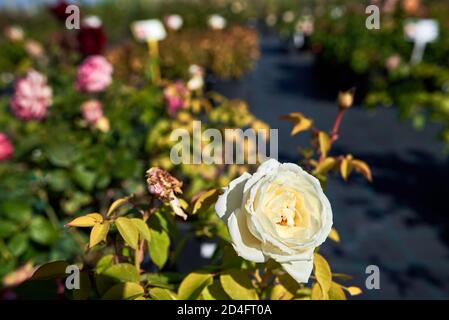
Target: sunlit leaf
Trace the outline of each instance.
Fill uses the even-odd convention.
[[[303,131],[305,131],[311,128],[313,124],[312,120],[306,117],[301,113],[297,112],[294,112],[287,115],[282,116],[281,119],[293,121],[293,127],[291,133],[292,136],[297,134]]]
[[[135,227],[138,229],[139,233],[143,239],[149,242],[151,239],[151,235],[149,227],[143,219],[135,218],[131,218],[132,223],[134,223]]]
[[[362,290],[360,288],[353,286],[349,287],[343,287],[343,289],[344,289],[352,296],[358,295],[362,293]]]
[[[144,288],[136,283],[128,282],[120,283],[115,285],[106,292],[102,297],[103,300],[131,300],[135,299],[144,294]]]
[[[341,285],[338,284],[334,282],[332,282],[331,285],[329,292],[329,299],[332,300],[346,300],[346,296],[341,286]]]
[[[314,269],[313,267],[315,277],[320,286],[322,290],[323,296],[326,300],[328,296],[328,292],[330,288],[332,279],[332,275],[330,267],[328,263],[324,257],[317,253],[314,253]]]
[[[110,224],[107,220],[102,223],[96,223],[93,227],[90,234],[89,247],[90,248],[94,247],[94,246],[103,241],[105,241],[108,233],[109,232]]]
[[[212,204],[216,202],[218,197],[220,193],[220,189],[211,189],[201,194],[195,203],[192,211],[192,215],[197,213],[201,210],[202,211],[207,210]]]
[[[327,155],[331,147],[331,143],[329,135],[325,132],[321,131],[318,133],[318,137],[320,152],[321,154],[324,158],[328,156]]]
[[[325,300],[325,297],[323,296],[323,292],[319,284],[320,283],[314,283],[311,290],[311,300]]]
[[[96,213],[93,213],[79,217],[76,218],[70,222],[66,224],[66,226],[73,227],[93,227],[96,223],[100,223],[103,221],[103,217],[100,214]]]
[[[121,264],[116,264],[111,266],[102,272],[102,275],[109,278],[119,281],[134,282],[138,283],[140,280],[140,276],[138,271],[135,266],[127,263],[119,263]]]
[[[118,208],[123,205],[127,203],[129,199],[128,197],[124,197],[126,198],[121,198],[114,201],[109,208],[107,214],[107,216],[109,216]]]
[[[186,277],[182,282],[178,290],[178,298],[181,300],[194,300],[201,294],[205,287],[211,284],[213,280],[212,279],[213,275],[208,273],[193,272],[186,276]]]
[[[125,217],[120,217],[115,221],[115,225],[116,225],[119,232],[122,237],[129,246],[134,249],[137,249],[138,241],[138,237],[139,233],[137,228],[133,222],[129,219]]]
[[[293,294],[288,291],[285,287],[280,284],[277,284],[273,286],[270,293],[270,300],[291,300],[294,296]]]
[[[259,298],[254,287],[250,280],[247,270],[235,269],[231,269],[224,272],[220,275],[220,282],[224,290],[232,299],[237,300],[258,300]]]
[[[328,157],[323,160],[319,162],[316,166],[314,173],[317,174],[325,174],[335,166],[336,162],[335,158],[329,157]]]
[[[328,236],[330,239],[338,243],[340,243],[340,238],[339,234],[335,228],[331,228],[331,230]]]
[[[346,181],[348,178],[352,170],[352,157],[353,156],[349,155],[347,156],[341,160],[340,167],[340,171],[342,178]]]
[[[175,300],[177,299],[175,293],[174,293],[167,289],[159,288],[153,288],[149,290],[149,293],[152,299],[157,300]]]
[[[230,298],[226,293],[223,288],[219,280],[214,280],[213,283],[205,288],[202,293],[202,296],[204,300],[230,300]]]
[[[368,181],[372,182],[372,174],[368,164],[363,161],[355,159],[355,160],[352,161],[352,164],[355,170],[364,176]]]

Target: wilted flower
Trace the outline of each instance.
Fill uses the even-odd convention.
[[[164,20],[165,23],[168,28],[174,30],[179,30],[183,25],[183,20],[181,16],[176,14],[172,14],[165,17]]]
[[[163,202],[168,202],[174,211],[176,215],[181,216],[184,220],[188,217],[181,208],[179,200],[175,194],[182,194],[182,183],[171,175],[166,171],[157,167],[152,167],[146,172],[148,192]]]
[[[83,118],[86,122],[92,125],[95,125],[103,116],[103,107],[101,103],[97,100],[91,100],[84,102],[81,107],[81,110]]]
[[[78,69],[78,73],[76,85],[76,89],[81,91],[92,92],[99,92],[104,90],[111,84],[112,80],[113,67],[103,56],[99,55],[88,56],[84,61]]]
[[[23,29],[20,26],[12,25],[4,28],[4,35],[7,40],[15,42],[16,41],[22,41],[24,37],[24,33]]]
[[[225,28],[227,23],[225,18],[217,14],[214,14],[210,16],[209,15],[208,24],[212,29],[216,30],[220,30]]]
[[[18,80],[15,85],[15,91],[11,101],[11,107],[12,111],[17,118],[24,120],[40,120],[46,116],[48,107],[50,106],[52,99],[52,90],[47,84],[46,77],[34,70],[30,70],[26,75],[26,76]]]
[[[77,35],[78,45],[80,52],[85,55],[97,55],[102,53],[106,45],[107,41],[107,37],[102,27],[102,23],[100,19],[96,16],[90,16],[85,18]]]
[[[14,152],[14,148],[12,143],[6,134],[2,133],[0,133],[0,162],[3,161],[9,160],[12,156]]]
[[[298,282],[303,283],[308,281],[313,268],[313,256],[315,248],[325,241],[332,227],[332,211],[331,206],[323,191],[319,181],[296,164],[290,163],[281,164],[276,160],[272,159],[263,163],[253,175],[245,173],[235,180],[231,181],[217,201],[215,208],[218,215],[227,224],[233,247],[241,258],[258,263],[265,262],[270,258],[276,261]]]
[[[395,54],[388,57],[385,62],[385,68],[390,71],[392,71],[396,69],[400,64],[401,62],[401,57],[397,54]]]
[[[174,83],[167,86],[164,90],[164,98],[166,103],[167,109],[168,114],[172,116],[175,115],[178,110],[185,107],[185,102],[187,91],[186,87],[182,81],[178,81]]]

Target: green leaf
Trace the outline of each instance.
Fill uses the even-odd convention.
[[[94,247],[94,246],[103,241],[105,241],[108,233],[109,232],[110,224],[107,220],[102,223],[96,223],[92,229],[90,234],[89,247],[90,248]]]
[[[55,261],[43,265],[38,268],[34,273],[31,279],[34,280],[46,280],[59,278],[65,276],[66,276],[66,269],[69,265],[67,262],[63,261]]]
[[[144,288],[136,283],[128,282],[116,284],[105,293],[102,297],[103,300],[132,300],[144,295]]]
[[[7,238],[14,234],[18,229],[17,225],[14,223],[10,221],[6,220],[0,220],[0,238]]]
[[[49,160],[53,165],[61,167],[69,167],[75,162],[78,157],[77,153],[75,149],[72,145],[68,144],[58,144],[52,143],[46,148],[46,152]]]
[[[29,227],[29,234],[31,239],[36,242],[43,245],[49,245],[55,242],[58,238],[58,233],[52,225],[45,218],[41,216],[36,216],[38,217],[33,218],[31,223]]]
[[[164,266],[168,258],[169,254],[170,242],[170,238],[163,226],[164,221],[162,215],[156,214],[151,217],[149,222],[150,228],[151,240],[148,244],[149,253],[152,260],[160,269]]]
[[[220,275],[220,282],[225,292],[234,300],[258,300],[259,298],[254,287],[251,282],[248,274],[248,270],[235,269],[231,269],[224,272]]]
[[[276,284],[271,288],[270,295],[270,300],[290,300],[295,296],[290,292],[285,288],[285,287],[280,284]]]
[[[175,293],[174,293],[167,289],[159,288],[153,288],[149,290],[149,293],[152,299],[155,300],[177,300]]]
[[[32,206],[25,202],[11,201],[6,201],[2,203],[0,211],[8,218],[13,221],[17,222],[22,223],[31,219],[32,213]]]
[[[115,280],[129,282],[134,282],[138,283],[140,280],[140,276],[138,271],[135,266],[127,263],[119,263],[121,264],[116,264],[111,266],[102,272],[102,276],[108,277]]]
[[[198,298],[206,286],[212,284],[213,280],[213,275],[208,273],[192,272],[182,281],[178,290],[178,298],[181,300],[194,300]]]
[[[143,219],[135,218],[131,218],[131,220],[134,224],[138,230],[140,235],[141,235],[141,238],[149,242],[150,242],[151,238],[151,233],[149,228],[145,221],[141,220]]]
[[[97,263],[95,269],[96,273],[100,274],[103,272],[113,264],[113,262],[114,256],[111,254],[107,255],[106,255],[100,258]]]
[[[130,219],[123,217],[119,217],[115,222],[116,225],[119,232],[125,241],[131,248],[136,249],[137,249],[138,243],[138,230],[134,224]]]
[[[72,173],[72,177],[73,179],[83,190],[88,191],[92,191],[95,184],[97,175],[96,172],[87,170],[82,166],[76,166],[73,171]]]
[[[183,278],[183,276],[177,273],[173,273],[168,272],[164,273],[151,273],[145,274],[145,277],[147,281],[150,286],[158,287],[172,290],[173,289],[175,288],[175,284],[180,282]]]
[[[332,275],[330,267],[324,257],[317,253],[314,253],[314,274],[318,283],[319,283],[324,298],[327,299],[329,290],[331,286],[332,279]]]
[[[25,252],[28,247],[29,242],[28,241],[28,235],[24,233],[19,233],[14,236],[9,240],[8,244],[8,248],[11,253],[16,257],[20,256],[21,254]]]

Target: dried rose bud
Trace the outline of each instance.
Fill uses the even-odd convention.
[[[338,107],[341,109],[348,109],[353,105],[354,99],[354,94],[353,90],[348,90],[350,91],[343,92],[339,92],[338,97]]]
[[[187,216],[182,209],[179,200],[175,194],[182,194],[182,183],[171,175],[166,171],[157,167],[152,167],[146,172],[148,191],[160,200],[164,202],[168,202],[172,208],[176,215],[180,216],[185,220]]]
[[[177,193],[181,194],[182,192],[181,188],[183,183],[172,176],[166,171],[157,167],[153,167],[148,170],[146,174],[147,179],[147,183],[149,192],[164,201],[169,201],[172,194]]]

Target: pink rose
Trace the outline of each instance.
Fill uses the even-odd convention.
[[[175,115],[178,110],[184,108],[185,104],[185,100],[187,92],[187,88],[182,81],[178,81],[174,83],[167,86],[164,90],[164,98],[166,103],[167,109],[168,114],[171,116]]]
[[[103,56],[97,55],[93,55],[85,59],[78,69],[78,73],[76,85],[76,89],[80,91],[93,92],[99,92],[103,91],[111,84],[112,80],[113,67]]]
[[[30,70],[25,76],[17,81],[15,85],[15,91],[11,101],[11,107],[12,111],[16,117],[22,120],[41,120],[46,116],[48,107],[49,107],[52,101],[52,90],[47,84],[46,77],[34,70]]]
[[[0,162],[3,161],[9,160],[12,156],[14,151],[14,148],[11,141],[10,140],[4,133],[0,133]]]
[[[83,118],[86,122],[92,125],[95,125],[98,121],[100,119],[103,117],[103,107],[101,103],[97,100],[91,100],[84,102],[81,107],[81,110]]]

